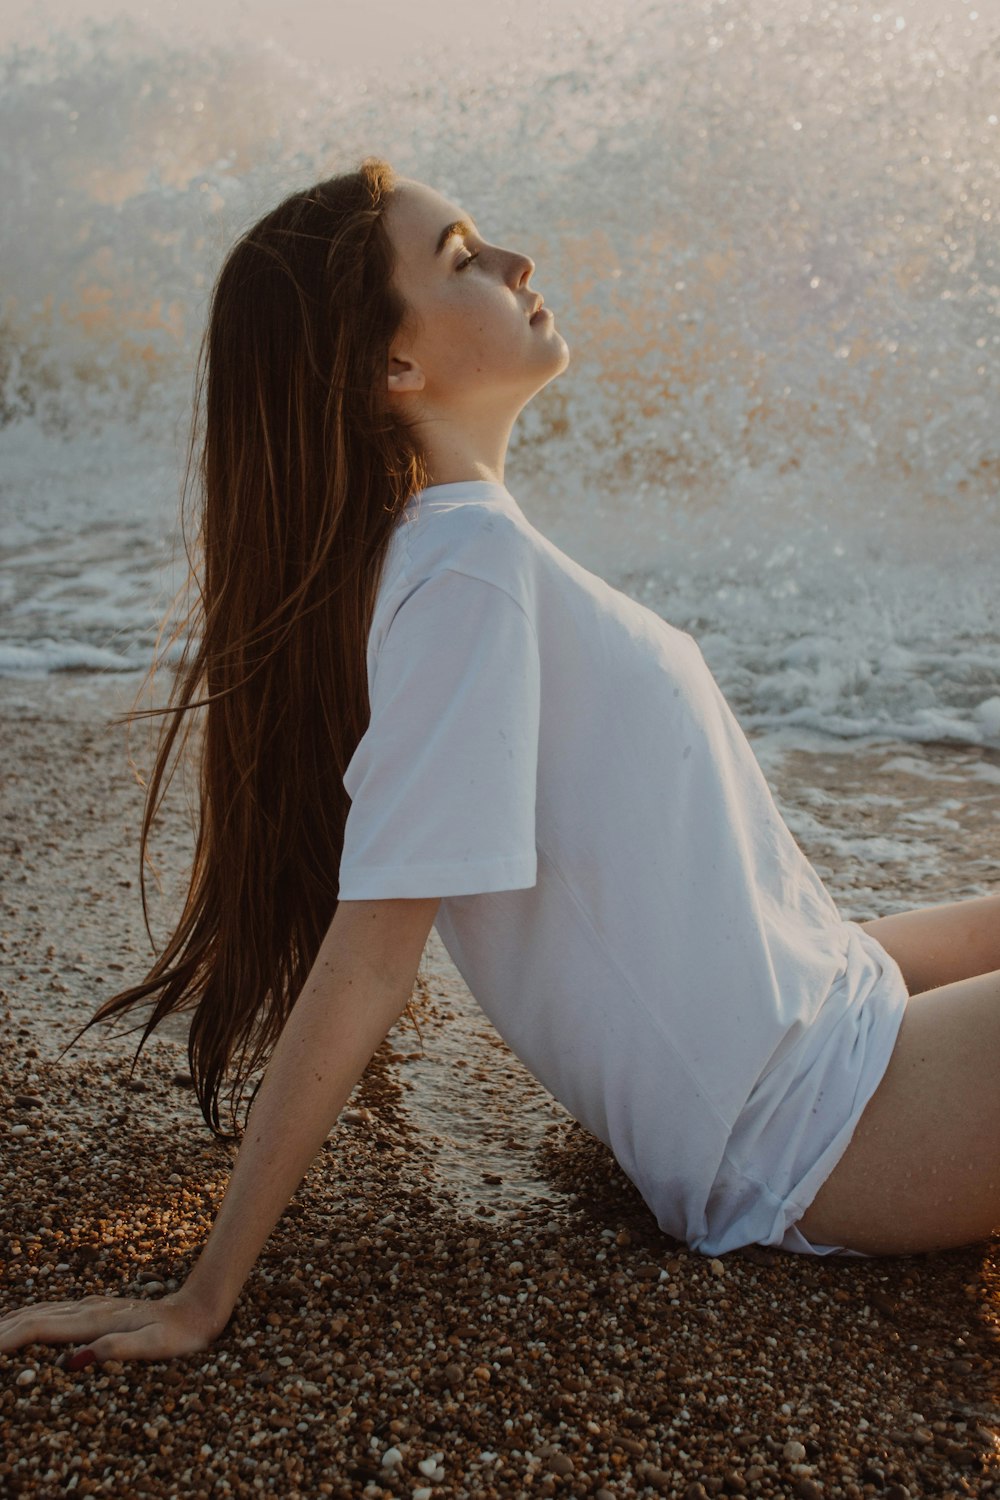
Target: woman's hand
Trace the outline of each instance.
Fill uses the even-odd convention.
[[[140,1359],[163,1360],[205,1349],[224,1328],[227,1319],[214,1315],[182,1289],[158,1299],[126,1299],[93,1294],[76,1301],[35,1303],[0,1316],[0,1351],[5,1353],[32,1343],[73,1344],[79,1352],[65,1362],[68,1368],[79,1369],[95,1361]]]
[[[90,1296],[74,1302],[36,1303],[0,1316],[0,1354],[34,1343],[73,1344],[72,1369],[95,1360],[165,1359],[206,1349],[224,1328],[261,1249],[377,1048],[401,1013],[410,995],[423,948],[441,899],[435,897],[340,902],[304,987],[283,1028],[256,1095],[231,1178],[209,1238],[181,1289],[158,1300]]]

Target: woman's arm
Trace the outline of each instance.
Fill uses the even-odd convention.
[[[0,1318],[0,1352],[33,1342],[86,1343],[97,1359],[162,1358],[204,1347],[224,1328],[241,1289],[274,1225],[307,1171],[369,1060],[406,1004],[440,898],[341,902],[308,978],[275,1047],[254,1102],[232,1174],[215,1223],[200,1257],[180,1290],[157,1301],[91,1297],[75,1303],[35,1304]]]

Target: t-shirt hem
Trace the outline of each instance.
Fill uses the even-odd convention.
[[[489,862],[412,865],[404,867],[356,867],[349,871],[340,881],[339,899],[348,900],[463,896],[534,887],[537,882],[537,857],[533,855]]]
[[[705,1243],[696,1247],[703,1252],[721,1254],[750,1242],[795,1253],[869,1258],[866,1253],[845,1247],[810,1243],[796,1226],[846,1151],[862,1114],[885,1075],[905,1012],[909,994],[895,960],[887,966],[890,991],[886,998],[869,996],[863,1004],[881,1004],[873,1016],[862,1072],[848,1115],[804,1173],[782,1193],[726,1153],[724,1159],[737,1177],[752,1184],[758,1196],[754,1211],[740,1215],[735,1222],[705,1237]]]

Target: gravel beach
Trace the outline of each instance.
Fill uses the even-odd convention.
[[[785,1495],[806,1500],[1000,1495],[1000,1241],[935,1254],[838,1262],[753,1248],[712,1261],[665,1237],[610,1156],[536,1085],[479,1013],[433,933],[416,988],[419,1033],[407,1016],[391,1032],[261,1255],[227,1327],[210,1351],[171,1362],[62,1368],[59,1347],[34,1345],[0,1357],[0,1495],[445,1497]],[[70,676],[2,684],[3,841],[0,1310],[95,1292],[154,1297],[182,1281],[209,1231],[236,1149],[209,1136],[190,1086],[182,1025],[155,1035],[129,1078],[138,1032],[94,1030],[60,1060],[57,1053],[105,997],[145,970],[137,871],[141,794],[126,765],[124,731],[106,724],[127,706],[135,683]],[[972,894],[994,881],[1000,758],[996,751],[900,747],[775,758],[772,784],[798,838],[851,917]],[[186,834],[178,819],[158,845],[163,891],[153,906],[161,938],[184,871]],[[963,782],[931,860],[920,861],[944,787]],[[900,804],[917,811],[909,860]],[[837,852],[846,837],[861,851],[847,868]]]

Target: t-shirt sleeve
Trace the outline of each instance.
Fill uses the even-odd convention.
[[[380,644],[370,684],[371,720],[343,776],[351,800],[340,870],[340,896],[345,899],[453,896],[532,887],[536,882],[535,807],[539,722],[540,663],[535,629],[524,609],[498,585],[446,569],[417,586],[396,611]]]

